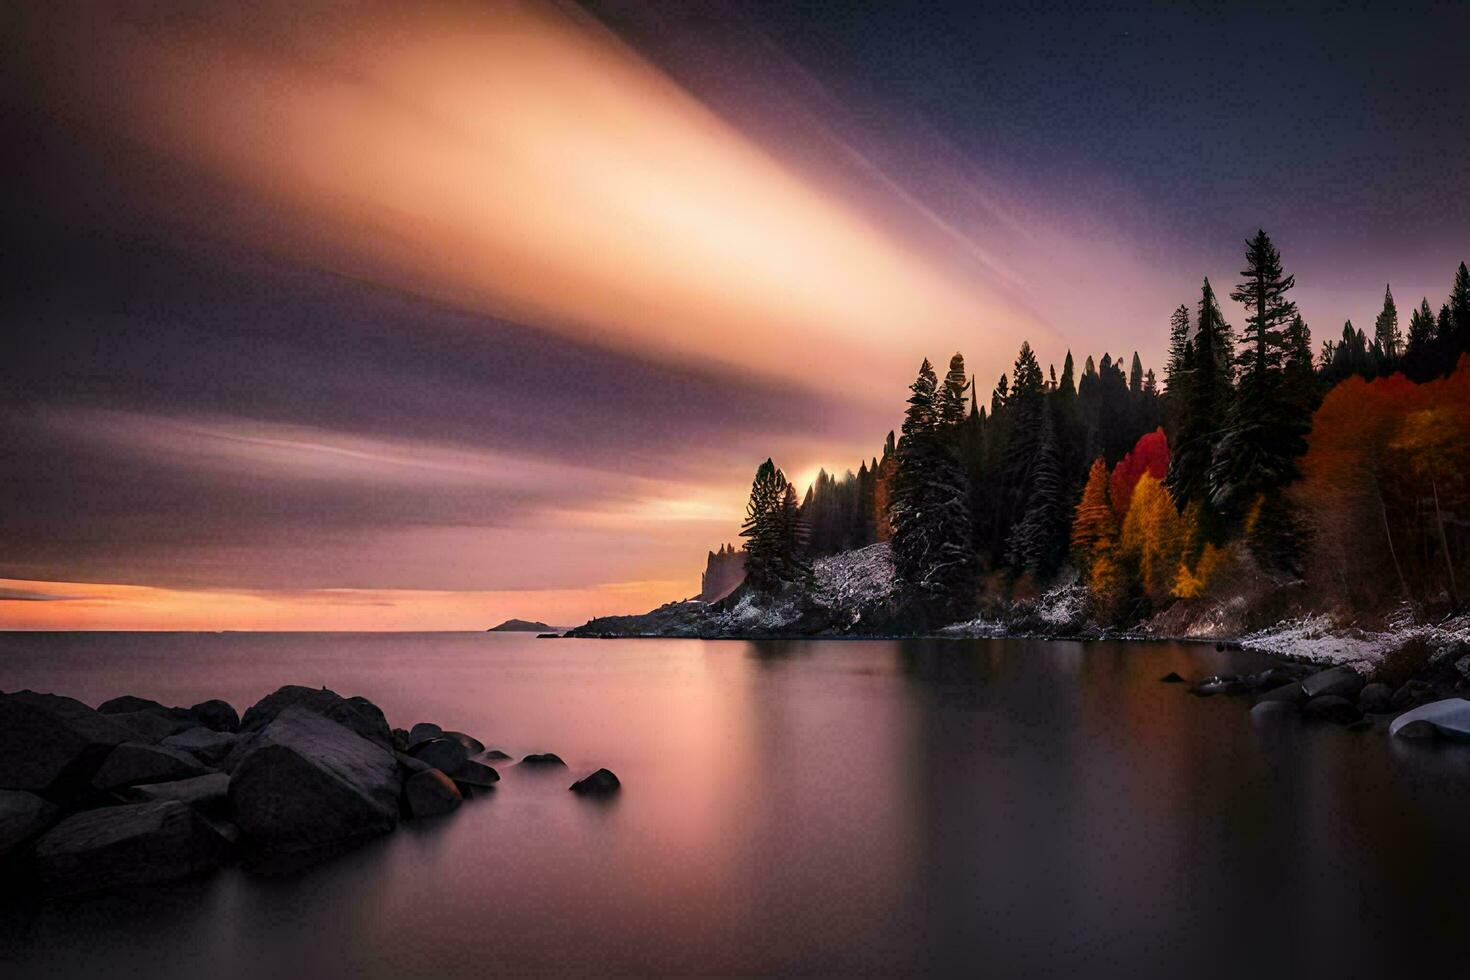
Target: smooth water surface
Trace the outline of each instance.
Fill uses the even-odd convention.
[[[1470,908],[1470,747],[1418,745],[1292,721],[1253,726],[1246,700],[1199,699],[1157,678],[1260,667],[1264,659],[1197,646],[982,640],[744,642],[544,640],[510,634],[0,634],[0,689],[54,690],[93,703],[125,692],[183,705],[219,695],[242,709],[284,682],[370,697],[397,727],[429,719],[511,752],[557,751],[572,772],[542,775],[502,764],[500,788],[443,819],[402,826],[394,835],[291,879],[255,879],[235,867],[197,882],[26,910],[0,909],[0,964],[8,976],[478,976],[494,972],[966,971],[998,976],[1360,975],[1462,957]],[[625,791],[608,805],[575,798],[566,784],[599,765],[615,770]]]

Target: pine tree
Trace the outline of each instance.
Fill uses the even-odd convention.
[[[1247,244],[1247,268],[1232,298],[1245,304],[1250,314],[1242,353],[1240,381],[1209,472],[1210,502],[1229,519],[1239,519],[1262,495],[1275,495],[1298,475],[1296,459],[1307,451],[1305,436],[1310,427],[1310,408],[1289,396],[1285,388],[1286,327],[1296,316],[1296,305],[1284,296],[1294,284],[1294,277],[1283,274],[1279,254],[1263,230]],[[1289,543],[1282,528],[1283,538],[1257,551],[1257,556],[1278,565]]]
[[[787,584],[808,585],[813,574],[807,551],[809,530],[801,515],[794,486],[787,482],[775,518],[776,531],[775,538],[778,543],[775,565],[778,583]]]
[[[1383,362],[1380,373],[1389,374],[1395,369],[1402,354],[1402,336],[1400,332],[1396,307],[1391,291],[1391,287],[1386,285],[1383,308],[1376,318],[1374,339],[1380,351]]]
[[[1020,520],[1013,528],[1009,537],[1007,559],[1014,569],[1029,571],[1040,583],[1048,582],[1060,567],[1066,553],[1069,503],[1052,413],[1044,412],[1042,418],[1042,427],[1033,465],[1033,474],[1024,512]]]
[[[938,380],[926,358],[913,385],[897,450],[897,465],[889,513],[893,528],[892,553],[899,579],[921,606],[935,615],[959,615],[969,608],[974,599],[976,571],[968,487],[965,475],[941,431],[936,406]]]
[[[1470,351],[1470,272],[1463,260],[1458,267],[1448,301],[1446,305],[1450,313],[1451,328],[1448,335],[1450,339],[1452,351],[1449,368],[1451,370],[1460,353]],[[1442,322],[1441,331],[1446,327]]]
[[[758,467],[747,506],[747,514],[739,535],[746,539],[744,547],[746,580],[757,592],[773,594],[779,591],[783,583],[785,543],[783,539],[784,523],[782,512],[789,486],[783,473],[775,467],[769,458]]]
[[[1188,363],[1185,373],[1188,394],[1181,415],[1178,437],[1170,443],[1176,448],[1172,455],[1166,484],[1176,504],[1182,507],[1196,500],[1207,500],[1209,493],[1209,475],[1222,422],[1232,399],[1230,375],[1227,371],[1230,355],[1222,316],[1208,278],[1203,283],[1195,338],[1186,351]]]
[[[1425,297],[1411,314],[1403,360],[1403,368],[1406,375],[1418,384],[1427,381],[1439,373],[1436,355],[1437,351],[1436,324],[1434,315]]]
[[[1129,393],[1136,397],[1141,395],[1143,383],[1143,369],[1139,353],[1134,351],[1132,358],[1129,375]]]
[[[968,384],[963,357],[958,351],[952,357],[941,389],[939,393],[937,414],[941,426],[948,429],[957,429],[966,418],[965,392]]]

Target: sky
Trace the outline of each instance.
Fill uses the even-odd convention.
[[[1468,9],[1449,4],[1411,9],[1033,5],[995,13],[972,4],[298,3],[211,5],[145,1],[8,9],[1,47],[0,112],[10,144],[0,196],[11,243],[0,266],[0,628],[189,629],[479,629],[513,616],[572,626],[594,615],[633,612],[696,593],[705,552],[735,539],[754,467],[768,455],[803,487],[821,467],[841,472],[878,453],[920,362],[963,352],[984,393],[1028,339],[1046,364],[1110,352],[1160,368],[1169,314],[1209,277],[1223,295],[1238,277],[1244,238],[1266,227],[1298,281],[1295,296],[1318,341],[1372,321],[1391,282],[1402,316],[1423,295],[1437,308],[1470,244],[1470,101],[1463,98]]]

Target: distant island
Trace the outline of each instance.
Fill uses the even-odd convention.
[[[498,625],[488,629],[487,632],[554,632],[555,628],[539,621],[529,621],[512,618]]]

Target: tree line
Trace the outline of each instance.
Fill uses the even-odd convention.
[[[765,593],[805,586],[813,558],[888,540],[905,599],[916,619],[938,621],[967,615],[987,591],[1043,588],[1072,576],[1088,587],[1100,611],[1119,621],[1135,620],[1173,599],[1200,596],[1223,567],[1232,563],[1287,580],[1324,575],[1322,556],[1345,525],[1366,520],[1368,497],[1382,504],[1376,540],[1393,541],[1395,516],[1423,524],[1431,507],[1439,508],[1432,534],[1399,529],[1398,552],[1412,547],[1416,575],[1398,574],[1402,597],[1421,600],[1431,592],[1459,603],[1453,553],[1466,524],[1459,509],[1469,462],[1456,454],[1464,404],[1455,400],[1458,359],[1470,349],[1470,275],[1462,262],[1437,316],[1423,298],[1402,333],[1390,288],[1370,339],[1350,323],[1314,357],[1311,333],[1289,294],[1295,285],[1270,237],[1262,230],[1246,243],[1244,269],[1227,298],[1244,313],[1238,334],[1207,277],[1196,301],[1173,310],[1163,384],[1138,358],[1087,357],[1078,378],[1072,354],[1045,372],[1028,342],[983,402],[958,352],[942,376],[926,358],[910,390],[899,435],[890,432],[881,453],[838,478],[821,471],[802,501],[770,459],[758,470],[742,532],[749,584]],[[1342,393],[1378,385],[1366,403],[1417,404],[1436,390],[1451,408],[1420,407],[1381,431],[1354,431],[1341,420]],[[1372,494],[1323,459],[1343,456],[1343,441],[1359,446],[1356,474],[1378,473]],[[1425,478],[1400,492],[1379,468],[1390,457]],[[1331,507],[1303,493],[1323,481],[1333,482],[1337,526],[1323,526]]]

